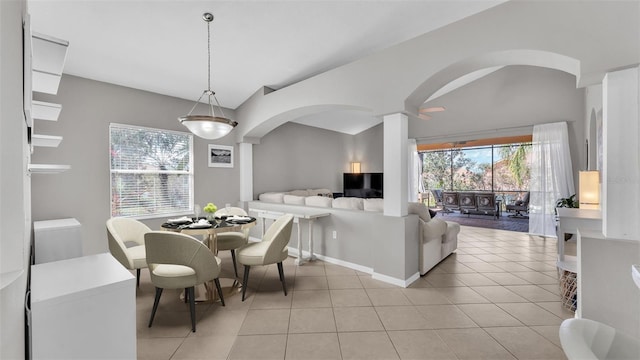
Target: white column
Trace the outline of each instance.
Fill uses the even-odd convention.
[[[245,202],[253,200],[253,160],[252,143],[239,143],[238,147],[239,149],[240,184],[239,190],[240,192],[240,201]]]
[[[637,67],[608,73],[603,80],[603,160],[602,199],[601,203],[603,219],[603,232],[605,236],[622,239],[640,240],[640,174],[640,90],[640,68]]]
[[[384,128],[384,185],[384,215],[389,216],[407,216],[408,162],[408,116],[399,113],[384,116],[383,124]]]

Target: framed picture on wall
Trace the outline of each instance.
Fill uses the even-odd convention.
[[[233,156],[233,146],[226,146],[222,145],[208,144],[208,167],[218,167],[233,168],[234,161]]]

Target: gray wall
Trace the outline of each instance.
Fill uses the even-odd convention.
[[[383,124],[381,123],[354,136],[355,138],[355,150],[356,156],[354,160],[361,162],[362,172],[384,172],[384,166],[383,162],[384,156],[384,143]]]
[[[253,145],[253,163],[254,199],[261,193],[271,191],[285,191],[297,189],[326,188],[336,192],[342,192],[342,172],[349,172],[349,163],[353,160],[357,144],[354,136],[294,123],[285,123],[262,138],[260,144]],[[363,158],[357,158],[364,162]]]
[[[58,148],[36,148],[33,154],[33,163],[70,164],[71,170],[55,175],[34,175],[32,179],[33,205],[33,221],[70,217],[74,217],[82,224],[84,255],[108,251],[105,226],[105,222],[110,216],[109,183],[109,126],[111,122],[188,132],[186,128],[177,121],[177,117],[189,111],[195,102],[199,89],[194,89],[194,101],[184,100],[72,76],[64,75],[57,95],[35,94],[34,99],[63,105],[58,122],[39,121],[36,125],[35,133],[62,136],[63,140]],[[234,168],[208,168],[207,147],[208,143],[233,145],[233,137],[228,136],[218,140],[206,140],[194,137],[195,203],[204,204],[212,201],[220,207],[227,203],[236,204],[239,200],[239,173],[237,147]],[[152,228],[158,228],[164,218],[144,221]],[[233,111],[225,111],[226,116],[234,116]]]

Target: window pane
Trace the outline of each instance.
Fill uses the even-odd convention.
[[[426,190],[437,189],[460,191],[492,191],[497,193],[505,202],[522,196],[529,190],[529,155],[531,147],[531,143],[515,143],[513,144],[463,148],[457,148],[420,152],[423,159],[423,172],[422,176]]]
[[[454,149],[453,168],[453,189],[457,191],[475,190],[476,191],[491,191],[492,187],[492,147],[483,147],[481,148]]]
[[[495,191],[503,194],[503,198],[506,204],[510,204],[517,199],[521,199],[525,193],[529,190],[530,172],[529,156],[531,148],[531,143],[518,143],[494,147],[494,157],[495,161],[494,166],[494,183]]]
[[[192,160],[192,144],[193,138],[191,134],[116,124],[110,124],[111,148],[110,154],[111,174],[111,216],[144,217],[191,212],[192,208],[193,181]]]
[[[423,153],[423,172],[422,176],[425,189],[436,189],[451,190],[451,153],[448,149],[444,151],[432,151]]]

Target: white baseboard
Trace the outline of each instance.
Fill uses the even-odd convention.
[[[371,275],[373,279],[405,288],[409,286],[412,283],[420,278],[420,274],[418,271],[408,279],[405,280],[396,278],[381,274],[375,273],[372,268],[330,257],[318,254],[314,254],[316,258],[325,262],[349,268],[358,271],[366,273]],[[298,257],[298,248],[288,247],[288,251],[290,256]],[[308,258],[310,252],[302,250],[303,257]]]
[[[373,272],[371,277],[376,280],[382,281],[388,283],[405,288],[406,288],[414,282],[420,278],[420,274],[421,273],[417,272],[406,280],[399,279],[385,275]]]

